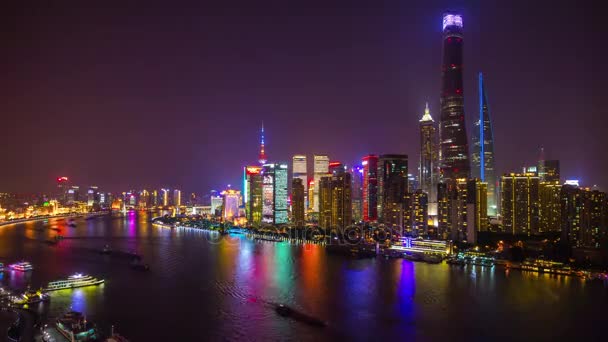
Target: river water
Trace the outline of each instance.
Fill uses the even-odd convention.
[[[586,282],[577,278],[468,266],[463,268],[440,264],[417,263],[400,259],[357,259],[327,254],[323,246],[251,241],[239,234],[221,238],[217,233],[188,229],[169,229],[152,226],[148,214],[131,212],[125,218],[110,219],[79,220],[76,228],[68,227],[60,220],[0,226],[0,262],[30,261],[36,269],[25,274],[12,271],[0,272],[0,283],[13,288],[40,287],[51,281],[79,272],[106,279],[106,283],[100,286],[54,292],[50,304],[41,304],[32,308],[51,320],[71,308],[83,312],[102,329],[108,330],[111,325],[132,341],[273,340],[362,340],[383,339],[423,341],[432,340],[508,340],[601,339],[608,323],[608,286],[601,282]],[[273,308],[280,302],[329,323],[326,328],[318,328],[296,320],[278,316]],[[98,253],[107,243],[115,251],[137,251],[152,268],[148,273],[131,270],[127,257]],[[59,227],[66,238],[54,247],[43,242],[58,234],[47,227]]]

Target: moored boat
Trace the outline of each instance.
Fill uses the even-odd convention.
[[[86,318],[81,312],[71,311],[56,320],[56,329],[69,340],[72,341],[96,341],[98,338],[98,334],[94,324],[91,322],[86,320]]]

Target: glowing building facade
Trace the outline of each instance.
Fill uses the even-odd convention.
[[[494,139],[487,97],[482,73],[479,73],[478,79],[479,99],[479,120],[475,122],[472,135],[473,151],[471,156],[472,170],[472,177],[480,179],[487,184],[487,194],[488,214],[492,216],[497,216],[497,181],[495,171]]]
[[[365,222],[377,221],[378,217],[378,198],[377,194],[378,190],[378,155],[367,155],[362,159],[363,175],[363,184],[362,188],[363,192],[363,206],[362,215]]]
[[[449,13],[443,15],[443,50],[442,73],[442,87],[440,97],[440,124],[439,128],[440,138],[440,153],[441,175],[444,180],[453,179],[468,179],[470,175],[470,169],[468,153],[468,145],[465,120],[463,85],[463,26],[462,15]]]
[[[262,194],[263,198],[262,217],[262,222],[270,224],[281,224],[288,223],[288,168],[287,164],[265,164],[262,170]]]
[[[292,178],[292,194],[291,198],[292,208],[292,222],[298,227],[303,227],[305,223],[305,195],[304,184],[305,184],[301,178]]]
[[[326,155],[314,155],[313,158],[314,165],[313,166],[314,190],[313,193],[312,207],[314,212],[319,212],[319,189],[320,179],[328,175],[329,171],[329,157]]]
[[[539,207],[539,176],[532,174],[509,174],[501,177],[501,208],[503,220],[503,229],[505,233],[528,235],[538,234],[539,215],[538,213]]]
[[[431,214],[436,216],[437,186],[439,173],[438,162],[438,158],[437,139],[435,122],[431,116],[429,107],[427,102],[424,114],[419,121],[420,141],[420,152],[419,175],[420,189],[428,194],[428,201],[431,203],[435,203],[435,208]]]
[[[258,166],[246,166],[244,169],[245,180],[244,185],[245,210],[248,223],[256,227],[260,225],[262,221],[262,198],[263,194],[262,175],[262,167]]]
[[[302,184],[304,188],[304,193],[305,199],[307,196],[308,183],[307,170],[307,159],[306,155],[294,155],[292,159],[292,178],[295,179],[297,178],[302,180]]]
[[[232,189],[228,189],[222,192],[223,197],[222,208],[222,217],[226,220],[231,220],[239,216],[239,204],[241,195],[240,191]]]
[[[410,216],[406,213],[408,198],[408,156],[397,154],[388,154],[379,156],[378,173],[377,177],[378,187],[378,207],[379,221],[384,223],[389,227],[404,227],[408,222],[407,218]]]

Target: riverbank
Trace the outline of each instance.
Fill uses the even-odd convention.
[[[15,224],[33,222],[43,221],[45,220],[63,218],[72,217],[76,215],[69,214],[65,214],[63,215],[46,216],[40,217],[28,218],[13,220],[6,221],[2,221],[0,222],[0,226],[10,225]]]

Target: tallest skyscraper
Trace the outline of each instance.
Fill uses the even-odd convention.
[[[440,142],[441,176],[443,180],[466,178],[470,178],[470,170],[464,108],[463,81],[463,23],[461,14],[448,13],[443,15],[443,50],[442,73],[442,85],[440,101]]]

